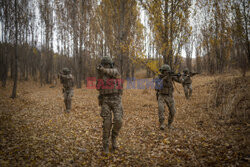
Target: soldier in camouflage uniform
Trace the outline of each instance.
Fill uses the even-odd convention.
[[[101,61],[101,65],[97,66],[98,76],[96,84],[97,89],[99,92],[98,101],[99,99],[99,104],[101,107],[101,114],[100,114],[103,119],[103,149],[104,153],[108,153],[109,151],[109,146],[110,132],[111,134],[112,149],[113,151],[118,148],[117,147],[117,142],[116,140],[119,132],[122,126],[123,112],[121,97],[122,95],[122,85],[120,77],[120,75],[117,69],[113,67],[113,63],[111,58],[109,57],[103,57]],[[113,128],[112,125],[112,112],[113,114]],[[118,82],[118,81],[120,81],[120,86]]]
[[[60,77],[60,81],[63,85],[64,102],[66,107],[66,112],[69,113],[71,109],[71,102],[73,95],[74,80],[72,75],[69,69],[67,68],[63,68],[63,73],[59,75]]]
[[[191,77],[197,74],[198,73],[189,73],[189,71],[186,67],[183,71],[182,80],[183,80],[182,84],[183,86],[186,99],[189,99],[191,97],[192,93],[192,82]]]
[[[160,125],[160,129],[163,130],[165,129],[164,120],[165,120],[164,116],[165,108],[164,109],[165,103],[168,107],[169,111],[168,124],[168,128],[172,128],[172,126],[171,125],[174,119],[174,116],[176,112],[175,106],[175,102],[173,96],[174,89],[173,84],[174,81],[181,83],[180,74],[175,76],[171,74],[171,69],[169,65],[165,64],[160,68],[160,70],[161,74],[158,77],[155,81],[156,81],[155,86],[156,94],[158,102],[158,113]]]

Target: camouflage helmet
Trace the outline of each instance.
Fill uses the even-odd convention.
[[[63,73],[68,74],[66,73],[70,73],[70,71],[66,66],[64,69],[63,67],[63,71],[62,69]]]
[[[189,72],[188,68],[186,68],[182,71],[185,73],[188,73]]]
[[[107,64],[112,65],[113,63],[112,59],[108,56],[104,56],[101,60],[101,63],[102,65]]]
[[[169,65],[165,64],[161,66],[160,70],[161,72],[164,71],[171,72],[171,67]]]

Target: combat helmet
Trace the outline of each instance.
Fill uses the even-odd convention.
[[[185,68],[183,71],[183,73],[188,73],[189,72],[188,68]]]
[[[160,69],[160,72],[167,71],[167,72],[171,72],[171,67],[169,65],[165,64],[163,64]]]
[[[64,74],[66,74],[70,73],[70,72],[69,68],[65,67],[66,68],[62,68],[64,69],[62,70]]]
[[[109,64],[112,68],[113,65],[113,62],[111,58],[108,56],[104,56],[101,60],[101,65]]]

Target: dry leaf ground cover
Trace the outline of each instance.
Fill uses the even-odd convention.
[[[189,100],[185,99],[182,86],[176,83],[179,94],[176,90],[174,95],[175,99],[177,112],[174,123],[175,129],[162,131],[159,130],[157,103],[154,90],[125,90],[123,96],[124,118],[124,123],[118,140],[119,146],[119,151],[110,154],[106,156],[102,154],[101,150],[102,146],[101,142],[102,120],[99,115],[100,111],[97,100],[97,91],[84,88],[80,89],[75,89],[71,113],[68,114],[63,112],[64,107],[61,89],[59,85],[54,88],[49,88],[49,86],[39,87],[37,83],[21,82],[18,86],[18,98],[13,100],[9,97],[11,93],[11,82],[7,88],[0,88],[0,166],[248,166],[250,156],[249,147],[249,124],[245,122],[241,122],[231,123],[227,120],[220,117],[221,113],[212,103],[214,99],[214,93],[216,82],[221,76],[214,77],[201,75],[193,77],[193,97]],[[245,83],[249,86],[249,77],[246,77]],[[233,79],[239,77],[233,76],[227,77]],[[249,114],[249,108],[247,110]]]

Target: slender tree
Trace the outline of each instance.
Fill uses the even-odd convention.
[[[14,4],[15,8],[15,50],[14,65],[14,70],[15,68],[14,73],[14,82],[12,92],[11,98],[14,98],[12,99],[16,98],[17,92],[16,94],[17,86],[18,70],[18,62],[17,49],[18,45],[17,47],[18,43],[18,14],[17,7],[18,9],[18,4],[17,0],[15,0]]]
[[[177,56],[184,43],[188,40],[188,36],[190,35],[190,28],[188,20],[190,13],[191,0],[185,1],[170,0],[158,1],[145,1],[141,0],[141,4],[148,13],[149,18],[151,25],[153,29],[154,36],[157,42],[156,43],[159,52],[163,57],[164,63],[168,64],[173,68],[174,64],[173,63],[174,57]]]

